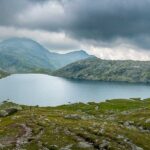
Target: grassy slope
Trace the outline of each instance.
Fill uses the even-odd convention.
[[[124,61],[112,60],[103,60],[96,58],[90,58],[88,59],[82,60],[68,65],[54,72],[53,75],[65,77],[69,78],[80,79],[94,80],[111,81],[118,81],[137,82],[150,82],[150,62],[148,61],[134,61],[128,60]]]
[[[102,146],[107,149],[118,150],[130,150],[134,148],[140,147],[146,150],[150,150],[150,121],[145,121],[150,118],[150,100],[127,100],[121,99],[119,100],[109,100],[105,102],[99,103],[93,103],[93,102],[86,104],[80,103],[55,107],[37,107],[21,106],[23,109],[10,116],[0,118],[0,147],[4,149],[12,149],[14,148],[30,150],[47,149],[59,149],[63,148],[75,150],[89,149],[91,150],[98,149]],[[0,106],[0,110],[12,107],[18,107],[18,105],[9,102],[5,102]],[[19,141],[23,140],[24,143]],[[82,148],[86,145],[86,148]]]

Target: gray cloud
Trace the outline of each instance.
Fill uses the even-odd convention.
[[[1,0],[0,3],[0,24],[3,25],[14,25],[18,22],[17,21],[15,17],[16,15],[27,7],[29,3],[25,0]]]
[[[68,8],[68,13],[73,15],[72,23],[70,27],[70,31],[72,35],[76,36],[78,38],[96,39],[104,41],[108,41],[113,40],[117,38],[125,38],[130,39],[134,41],[138,37],[143,38],[141,37],[145,37],[145,34],[149,36],[150,32],[149,27],[150,29],[150,1],[146,0],[140,1],[142,0],[126,0],[122,1],[118,0],[96,0],[92,2],[89,0],[84,0],[80,1],[79,0],[72,2],[72,3]]]
[[[98,44],[99,43],[106,43],[104,44],[109,45],[116,42],[115,41],[122,38],[121,42],[125,41],[138,47],[149,49],[150,47],[150,29],[150,1],[148,0],[93,0],[95,1],[87,0],[10,0],[0,0],[0,25],[7,26],[14,26],[20,28],[24,28],[45,30],[49,32],[65,32],[67,35],[76,39],[87,40],[91,40]]]

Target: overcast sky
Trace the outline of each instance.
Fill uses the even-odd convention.
[[[150,60],[150,0],[0,0],[0,39],[1,41],[8,38],[15,37],[25,37],[30,38],[37,41],[46,47],[50,50],[59,51],[77,50],[82,49],[86,50],[90,53],[104,59],[127,59],[146,60]]]

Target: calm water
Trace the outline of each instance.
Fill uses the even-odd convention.
[[[118,98],[126,98],[137,97],[146,98],[150,97],[150,85],[145,84],[132,84],[115,82],[109,82],[89,81],[73,80],[69,80],[62,78],[45,75],[39,74],[15,74],[0,80],[0,101],[7,100],[5,99],[10,99],[17,103],[31,105],[38,105],[45,106],[49,105],[52,106],[64,104],[70,102],[72,103],[81,101],[84,102],[94,101],[98,102],[103,101],[107,99]]]

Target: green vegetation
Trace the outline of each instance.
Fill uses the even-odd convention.
[[[123,61],[115,60],[104,60],[96,58],[87,58],[89,59],[82,60],[68,65],[54,72],[53,75],[69,78],[78,79],[94,80],[109,81],[119,81],[134,82],[138,82],[149,83],[150,81],[150,61],[135,61],[127,60]]]
[[[103,150],[149,150],[150,146],[150,99],[142,100],[135,98],[129,100],[123,99],[106,100],[106,102],[97,103],[93,102],[90,102],[86,104],[80,103],[66,105],[55,107],[49,107],[29,106],[19,105],[9,102],[3,102],[0,106],[0,115],[3,117],[0,117],[0,149],[7,150],[12,149],[17,150],[15,149],[36,150],[80,150],[94,150],[98,149]],[[16,110],[18,111],[11,111]]]

